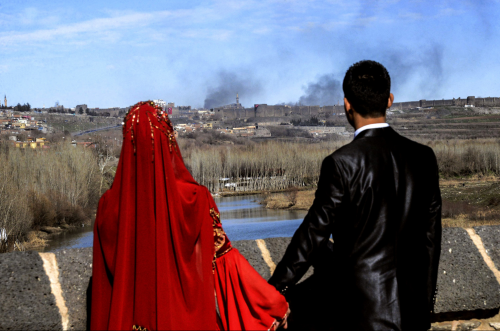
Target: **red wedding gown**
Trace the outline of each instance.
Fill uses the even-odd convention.
[[[131,108],[125,119],[123,130],[123,145],[113,185],[102,197],[99,203],[94,230],[93,268],[91,314],[91,329],[96,330],[265,330],[274,329],[287,312],[288,305],[283,296],[263,279],[231,244],[222,228],[217,207],[207,189],[197,184],[185,167],[175,137],[172,126],[166,114],[151,102],[141,102]],[[219,312],[218,316],[216,308],[216,299]]]

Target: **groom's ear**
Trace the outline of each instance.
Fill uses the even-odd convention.
[[[390,93],[390,96],[389,96],[387,108],[390,108],[392,105],[394,100],[394,96],[393,93]]]
[[[350,112],[352,108],[352,107],[350,103],[347,99],[347,98],[344,97],[344,107],[346,112]]]
[[[353,109],[351,104],[348,100],[348,99],[344,97],[344,108],[346,115],[348,118],[348,120],[352,120],[354,115],[353,113],[354,109]]]
[[[348,100],[344,96],[344,108],[346,117],[349,123],[353,126],[354,126],[354,110],[352,107],[352,106]]]

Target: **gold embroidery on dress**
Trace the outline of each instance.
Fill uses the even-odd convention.
[[[213,226],[214,242],[215,252],[212,264],[214,272],[216,264],[216,259],[221,257],[232,249],[232,247],[227,248],[224,252],[221,253],[219,252],[226,242],[226,232],[222,229],[220,219],[220,213],[215,210],[215,208],[210,208],[210,214],[213,220]]]
[[[220,213],[219,213],[214,209],[216,208],[211,208],[210,210],[210,214],[213,220],[213,229],[214,239],[215,251],[217,252],[221,249],[225,242],[225,239],[226,235],[223,229],[221,229],[223,228],[216,226],[220,224]]]
[[[175,135],[174,133],[171,133],[168,135],[169,139],[169,148],[171,153],[172,151],[172,147],[173,145],[175,149],[176,144]]]
[[[154,131],[152,122],[149,116],[149,115],[147,116],[150,124],[151,133],[152,147],[152,159],[154,162]]]
[[[211,208],[210,210],[210,214],[213,220],[213,225],[221,223],[220,222],[220,213],[215,210],[215,208]]]
[[[215,252],[214,255],[212,263],[212,268],[213,274],[216,266],[216,264],[217,252]]]
[[[132,118],[131,129],[131,140],[133,145],[134,151],[134,155],[136,152],[136,147],[134,139],[134,132],[135,116],[135,112]]]
[[[213,229],[214,235],[214,243],[216,252],[218,252],[225,242],[225,232],[220,228],[215,228]]]
[[[133,329],[132,327],[133,330],[142,331],[148,331],[147,328],[139,326],[133,325]]]

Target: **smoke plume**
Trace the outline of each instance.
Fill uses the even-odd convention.
[[[387,69],[391,77],[391,90],[397,92],[411,88],[415,91],[412,94],[421,98],[431,97],[432,98],[438,98],[439,92],[443,87],[445,77],[443,65],[443,48],[437,44],[414,52],[402,51],[393,51],[386,53],[381,62]]]
[[[340,81],[335,78],[333,74],[326,74],[319,77],[317,81],[309,83],[304,89],[305,93],[299,100],[299,104],[309,106],[319,105],[320,106],[333,105],[338,104],[343,95],[342,89]]]
[[[225,71],[220,71],[217,75],[214,82],[214,86],[209,87],[204,103],[204,108],[208,109],[234,103],[236,99],[236,93],[239,93],[242,98],[247,100],[258,93],[262,90],[261,84],[255,80],[249,75],[247,74],[239,76],[234,73]],[[241,99],[239,103],[242,103]]]

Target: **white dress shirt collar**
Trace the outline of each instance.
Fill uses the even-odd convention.
[[[376,123],[374,124],[369,124],[359,128],[355,131],[354,136],[355,137],[360,133],[365,130],[370,129],[382,128],[389,127],[389,124],[387,123]]]

